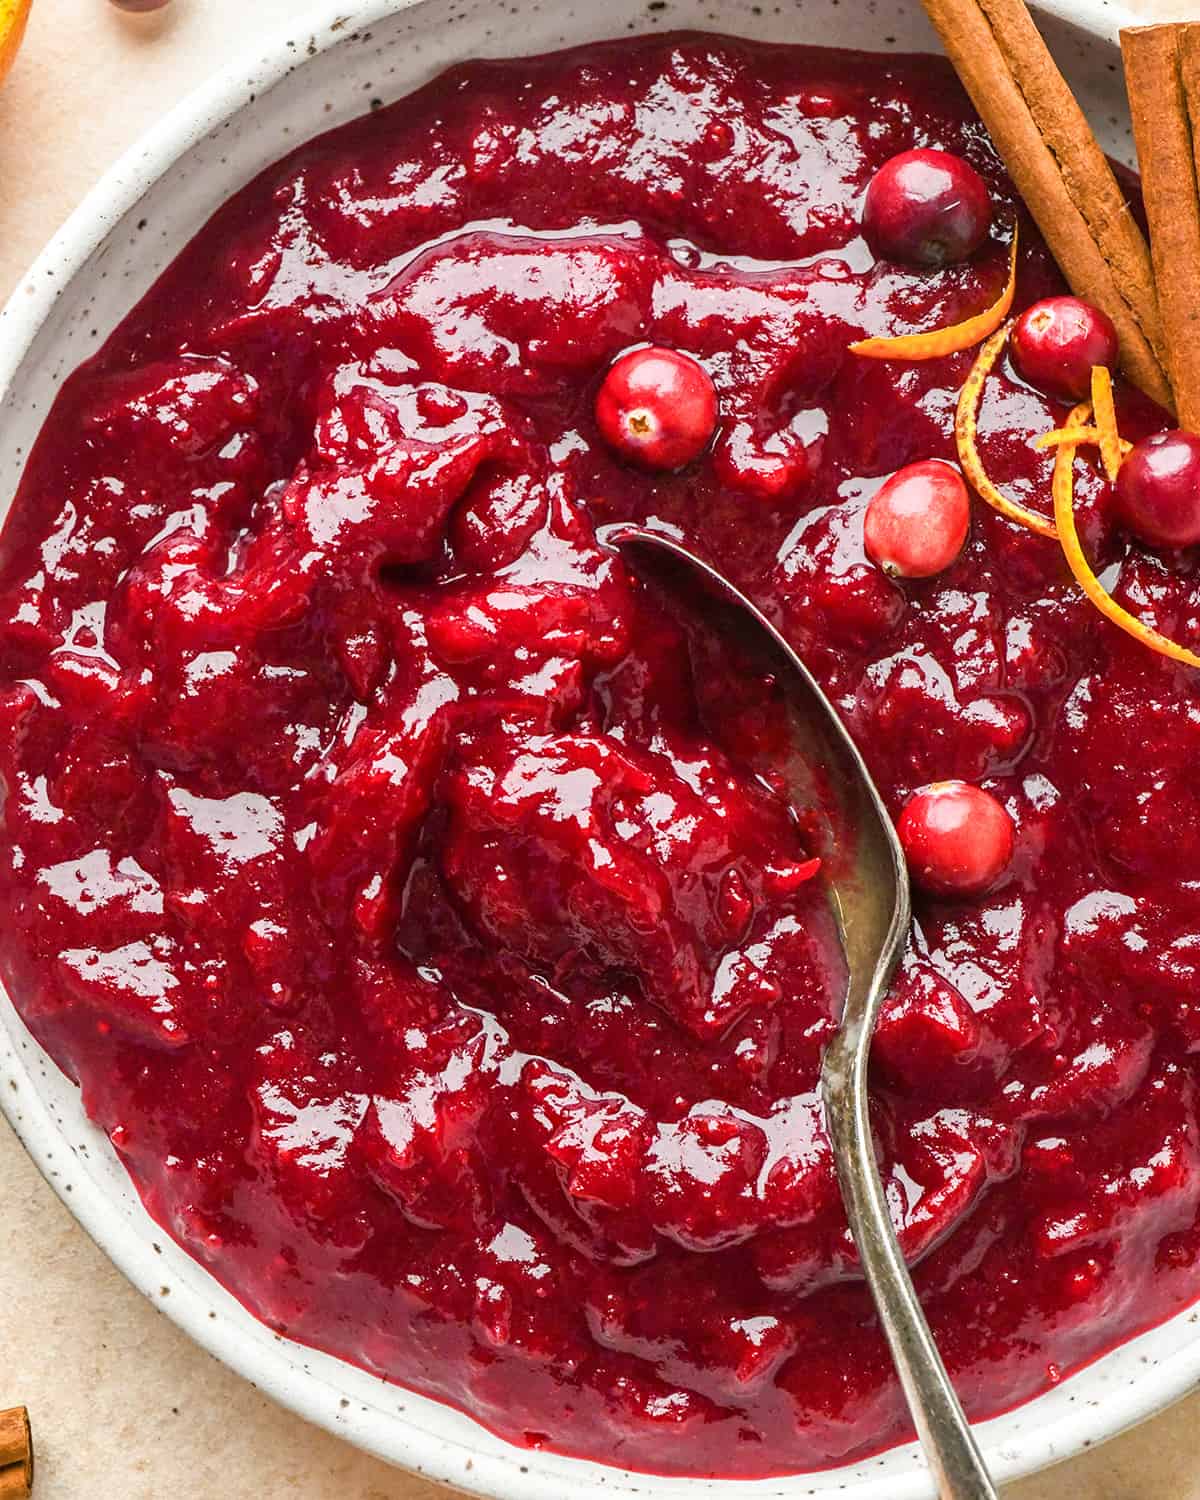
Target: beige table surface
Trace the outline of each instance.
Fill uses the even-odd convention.
[[[287,1414],[196,1347],[128,1286],[73,1221],[0,1121],[0,1408],[24,1402],[31,1410],[39,1457],[36,1500],[432,1500],[446,1492],[406,1477]],[[0,95],[0,298],[4,297],[59,222],[125,144],[236,48],[294,13],[303,0],[180,0],[155,20],[122,18],[103,0],[36,0],[29,35],[15,71]],[[1010,1500],[1200,1500],[1200,1397],[1194,1397],[1150,1424],[1040,1479],[1012,1487]]]

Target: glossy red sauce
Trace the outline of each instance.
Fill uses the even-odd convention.
[[[1200,1292],[1195,1052],[1200,1043],[1200,699],[1195,678],[1114,631],[1082,600],[1053,545],[976,506],[965,553],[939,578],[901,586],[865,561],[861,514],[879,483],[904,462],[953,454],[951,414],[971,353],[921,365],[869,362],[846,353],[855,336],[929,328],[979,310],[1003,284],[1013,192],[945,64],[677,36],[454,71],[403,103],[308,144],[231,200],[61,395],[29,464],[0,555],[3,973],[24,1017],[81,1088],[158,1221],[273,1327],[466,1408],[512,1439],[660,1471],[760,1476],[877,1450],[907,1429],[900,1396],[846,1235],[814,1087],[838,1008],[835,963],[801,824],[748,765],[762,698],[713,643],[669,616],[594,539],[604,520],[653,516],[677,529],[751,592],[805,654],[844,710],[895,811],[919,783],[963,777],[999,795],[1019,829],[1011,874],[990,896],[963,905],[924,902],[877,1042],[875,1116],[893,1210],[945,1357],[976,1414],[1008,1405]],[[966,266],[919,274],[874,261],[857,228],[864,185],[891,153],[926,143],[964,152],[991,184],[995,234]],[[679,475],[652,478],[608,454],[590,413],[610,359],[647,339],[695,354],[717,383],[722,419],[712,453]],[[1117,593],[1177,637],[1200,636],[1196,559],[1131,550],[1109,519],[1111,492],[1086,456],[1079,465],[1083,532]],[[1049,460],[1029,444],[1065,412],[1002,371],[984,399],[982,449],[994,476],[1029,506],[1048,505]],[[1023,219],[1019,306],[1061,286],[1035,230]],[[1162,424],[1144,400],[1121,392],[1127,437]]]

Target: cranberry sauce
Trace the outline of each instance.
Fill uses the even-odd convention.
[[[670,615],[595,538],[604,521],[657,517],[730,573],[800,647],[845,713],[897,815],[915,787],[956,778],[993,794],[1016,827],[1008,873],[985,896],[919,901],[912,943],[877,1036],[875,1114],[892,1209],[943,1351],[973,1412],[995,1412],[1200,1293],[1195,1064],[1200,1041],[1200,707],[1196,679],[1104,623],[1072,583],[1057,547],[974,502],[966,546],[935,578],[894,580],[863,553],[863,511],[901,465],[953,455],[952,412],[973,352],[915,365],[854,357],[851,340],[953,323],[995,299],[1020,219],[1019,309],[1063,286],[946,65],[688,35],[457,69],[405,102],[306,145],[230,201],[59,398],[29,464],[0,553],[3,974],[26,1020],[83,1091],[158,1221],[271,1326],[464,1407],[512,1439],[672,1473],[762,1475],[863,1455],[906,1431],[902,1403],[845,1228],[814,1087],[838,1010],[837,964],[803,823],[748,754],[770,731],[771,703],[712,642]],[[987,183],[994,211],[988,239],[961,264],[921,269],[877,259],[859,233],[865,185],[896,152],[927,147],[962,153]],[[677,473],[626,462],[596,427],[596,396],[614,358],[643,342],[692,355],[714,381],[720,412],[711,445]],[[1116,527],[1110,488],[1086,453],[1078,464],[1081,531],[1114,591],[1167,632],[1197,636],[1200,588],[1193,557],[1136,550]],[[1046,509],[1051,459],[1030,441],[1066,414],[1006,369],[989,382],[980,425],[984,462],[1016,499]],[[1131,441],[1163,424],[1136,392],[1118,392]]]

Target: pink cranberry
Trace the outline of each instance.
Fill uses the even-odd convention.
[[[1180,547],[1200,543],[1200,437],[1180,430],[1153,435],[1136,444],[1120,467],[1116,485],[1118,506],[1123,520],[1129,530],[1151,546]]]
[[[145,13],[163,8],[169,0],[110,0],[117,9],[132,13]]]
[[[1073,296],[1065,295],[1045,299],[1031,305],[1016,322],[1011,345],[1018,370],[1027,381],[1046,393],[1075,400],[1084,398],[1090,389],[1092,367],[1099,365],[1114,367],[1119,352],[1115,326],[1104,312]]]
[[[889,478],[872,498],[864,517],[864,544],[868,557],[890,575],[905,578],[927,578],[946,569],[960,553],[969,528],[970,504],[966,486],[957,469],[941,460],[927,460],[905,466]]]
[[[636,349],[618,358],[609,370],[597,396],[595,414],[602,436],[620,456],[648,468],[671,471],[695,460],[711,442],[717,423],[717,396],[709,374],[693,357],[661,346]]]
[[[887,161],[874,175],[867,190],[863,211],[863,230],[876,253],[890,259],[921,266],[937,267],[965,260],[983,241],[991,224],[991,201],[984,179],[962,157],[940,150],[920,149],[901,153]]]
[[[1015,832],[1011,818],[1000,802],[988,792],[965,782],[955,780],[934,783],[915,792],[902,811],[897,827],[912,878],[929,892],[947,896],[978,895],[993,886],[1008,866],[1013,851]]]

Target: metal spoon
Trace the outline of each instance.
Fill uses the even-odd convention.
[[[896,831],[863,760],[834,707],[795,652],[757,608],[723,577],[669,535],[632,524],[616,523],[599,529],[600,542],[621,554],[640,576],[692,609],[702,597],[705,624],[783,686],[793,734],[784,765],[772,765],[785,776],[800,805],[818,805],[830,834],[824,867],[848,972],[841,1028],[825,1052],[821,1081],[827,1123],[848,1221],[917,1431],[943,1500],[997,1500],[995,1490],[931,1334],[893,1231],[875,1156],[868,1111],[867,1074],[872,1033],[891,978],[904,949],[911,918],[908,873]]]

